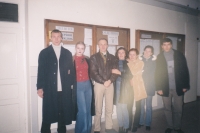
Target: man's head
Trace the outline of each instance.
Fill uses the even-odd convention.
[[[54,45],[60,45],[60,44],[62,41],[62,35],[61,31],[60,31],[56,29],[54,29],[51,33],[51,40]]]
[[[162,48],[164,52],[169,52],[172,48],[172,40],[168,38],[164,38],[166,39],[163,39],[162,44]]]
[[[98,45],[100,52],[104,53],[105,52],[106,52],[108,47],[108,43],[107,39],[103,38],[101,38],[100,40],[99,38]]]

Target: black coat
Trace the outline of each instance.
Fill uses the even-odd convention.
[[[94,92],[94,84],[93,86],[91,79],[90,81],[92,89],[92,96],[91,111],[91,115],[94,116],[95,114],[95,107]],[[74,104],[72,105],[75,105],[75,113],[73,117],[74,120],[76,120],[77,114],[78,112],[77,101],[77,96],[75,96],[76,98],[76,99],[73,99],[74,101],[73,100]],[[90,72],[90,61],[86,56],[85,59],[88,65],[88,72]],[[74,90],[77,90],[77,84],[76,77],[75,75],[74,84],[73,86]],[[75,74],[76,76],[76,65],[74,60],[74,68]],[[74,95],[78,94],[76,93],[72,94]],[[90,74],[87,75],[90,76]]]
[[[129,114],[129,127],[131,130],[132,123],[131,125],[132,121],[132,112],[134,97],[133,87],[131,86],[130,81],[133,77],[133,76],[127,64],[129,62],[125,61],[123,63],[123,71],[121,73],[121,81],[120,92],[119,103],[125,104],[127,105],[127,109]],[[113,102],[115,106],[116,104],[116,83],[114,83],[114,100]]]
[[[57,58],[52,46],[49,46],[41,51],[39,55],[38,68],[37,89],[41,89],[42,88],[44,93],[43,96],[43,121],[47,123],[53,123],[58,122],[58,111],[57,102],[58,104],[57,97],[57,77],[58,63]],[[59,66],[61,78],[62,92],[63,96],[62,97],[62,101],[64,112],[64,116],[65,124],[68,125],[72,123],[73,110],[72,93],[73,89],[71,89],[71,85],[73,85],[74,79],[74,71],[73,66],[72,55],[70,51],[62,47],[61,48],[61,52],[59,62]]]
[[[150,59],[145,59],[142,55],[142,60],[144,63],[144,67],[143,69],[144,71],[142,75],[144,82],[145,87],[147,95],[150,96],[154,96],[155,94],[155,77],[156,61],[152,59],[154,58],[152,57],[148,58]]]
[[[176,91],[178,96],[180,96],[184,94],[183,90],[184,88],[188,89],[190,88],[189,79],[189,73],[185,56],[180,52],[176,50],[174,50],[174,69],[175,75]],[[162,52],[157,56],[156,65],[155,79],[156,83],[156,90],[162,90],[163,92],[163,96],[168,97],[169,95],[169,84],[168,73],[167,64],[166,60],[164,56],[164,53]]]
[[[129,62],[125,61],[123,63],[123,72],[122,70],[120,77],[121,75],[121,81],[120,92],[119,103],[126,104],[127,104],[131,101],[133,101],[133,88],[130,84],[130,81],[133,77],[133,75],[132,75],[130,70],[127,64]],[[116,104],[116,82],[114,82],[114,98],[113,102],[115,106]]]

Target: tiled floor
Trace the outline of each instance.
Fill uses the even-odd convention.
[[[200,101],[196,101],[194,102],[188,103],[184,105],[183,115],[182,122],[182,128],[185,133],[200,133]],[[154,110],[153,113],[151,131],[147,131],[146,132],[145,127],[140,128],[136,133],[164,133],[165,130],[167,126],[163,110],[164,109]],[[116,119],[114,119],[113,122],[114,123],[113,127],[117,132],[118,130],[118,124]],[[102,128],[102,129],[101,133],[105,133],[105,125],[103,122],[101,126]],[[74,131],[68,131],[68,133],[74,133]],[[129,133],[131,133],[130,131]],[[174,131],[173,133],[175,133]]]

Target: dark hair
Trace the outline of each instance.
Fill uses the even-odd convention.
[[[119,47],[121,48],[118,48],[115,54],[116,58],[118,58],[119,60],[118,54],[119,50],[124,50],[125,52],[125,59],[129,58],[128,57],[128,51],[123,47]]]
[[[108,45],[108,40],[105,38],[100,38],[98,41],[98,43],[102,40],[106,41]]]
[[[55,29],[51,31],[51,36],[53,32],[54,33],[60,33],[61,34],[61,38],[63,38],[62,33],[60,30]]]
[[[139,55],[139,51],[135,48],[131,48],[128,53],[129,54],[131,54],[129,53],[133,51],[136,52],[137,55]]]
[[[148,45],[144,48],[144,52],[147,48],[151,49],[152,54],[154,54],[154,48],[152,46]]]
[[[162,41],[162,46],[163,44],[163,43],[170,42],[172,45],[172,40],[168,38],[164,38]]]

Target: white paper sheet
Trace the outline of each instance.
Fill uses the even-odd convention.
[[[75,54],[75,44],[63,44],[63,47],[69,50],[72,54],[73,57]],[[90,57],[90,46],[86,46],[86,48],[84,54],[85,55],[89,57]]]
[[[141,55],[144,51],[144,48],[148,45],[153,46],[154,50],[154,55],[156,55],[157,56],[160,52],[160,40],[146,39],[140,39],[140,53]]]
[[[118,46],[115,48],[119,49],[121,47],[125,47],[123,46]]]
[[[74,27],[68,27],[60,26],[56,26],[56,30],[57,29],[61,31],[74,32]]]
[[[172,37],[168,36],[167,38],[171,39],[172,41],[172,45],[173,49],[177,50],[177,44],[178,38],[176,37]]]
[[[92,29],[86,28],[84,30],[84,42],[87,46],[88,45],[92,46]]]
[[[119,36],[119,32],[109,31],[102,31],[102,34],[105,35],[115,35]]]
[[[108,44],[111,45],[118,45],[118,35],[108,35]]]
[[[141,38],[151,38],[152,36],[148,34],[141,34]]]
[[[115,55],[116,51],[116,47],[117,46],[109,45],[107,50],[110,54]],[[99,47],[97,45],[97,52],[99,52]]]
[[[116,51],[116,46],[108,46],[108,49],[107,49],[110,54],[115,55]]]
[[[73,41],[73,33],[62,32],[64,42],[65,41]]]

